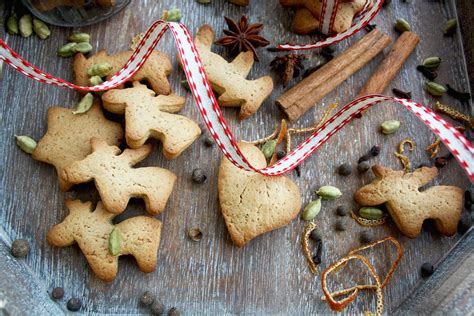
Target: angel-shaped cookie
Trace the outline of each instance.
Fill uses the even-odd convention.
[[[138,82],[134,82],[133,87],[121,90],[111,90],[105,93],[102,97],[105,109],[114,113],[121,114],[125,114],[125,135],[128,146],[132,148],[137,148],[143,145],[149,137],[158,138],[163,144],[163,153],[166,158],[172,159],[178,156],[198,138],[201,133],[199,126],[195,122],[188,118],[181,115],[174,114],[182,109],[185,103],[185,98],[174,95],[160,95],[156,96],[154,92]]]

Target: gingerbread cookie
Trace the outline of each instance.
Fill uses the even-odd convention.
[[[154,218],[143,216],[136,216],[123,221],[113,226],[112,219],[117,215],[108,212],[100,201],[94,211],[91,202],[82,203],[78,200],[67,200],[66,205],[69,210],[68,216],[60,223],[54,226],[47,234],[47,240],[51,245],[59,247],[72,246],[76,241],[94,273],[101,279],[105,281],[111,281],[116,277],[118,266],[118,257],[122,255],[130,255],[134,256],[141,271],[148,273],[154,271],[156,264],[161,232],[161,222]]]
[[[229,232],[233,241],[237,246],[241,247],[257,236],[289,224],[297,215],[301,207],[301,202],[299,189],[293,181],[284,176],[274,177],[268,177],[240,169],[224,158],[221,163],[218,176],[218,190],[221,209]],[[256,146],[240,142],[239,147],[251,164],[258,168],[266,167],[266,160],[263,154]]]
[[[164,53],[154,50],[141,68],[130,80],[141,81],[145,79],[158,96],[161,94],[166,95],[170,93],[170,85],[167,78],[172,70],[172,66],[168,56]],[[130,51],[125,51],[113,55],[109,55],[103,50],[92,56],[87,58],[81,53],[75,54],[74,59],[73,68],[75,75],[76,84],[83,86],[88,86],[90,77],[88,71],[93,65],[107,63],[111,65],[112,69],[111,71],[112,75],[108,76],[108,79],[114,74],[118,72],[127,62],[134,52]]]
[[[366,206],[371,206],[385,204],[392,218],[402,233],[408,237],[414,238],[420,233],[424,219],[433,219],[436,227],[442,234],[450,236],[456,233],[457,225],[461,215],[462,207],[463,190],[457,187],[451,186],[434,186],[420,192],[419,188],[433,180],[437,176],[438,172],[436,167],[429,168],[425,167],[420,168],[411,173],[404,173],[404,171],[396,171],[375,164],[372,169],[377,178],[370,184],[363,187],[356,192],[355,199],[359,204]]]
[[[172,114],[183,109],[185,102],[185,98],[174,95],[160,95],[156,96],[154,92],[138,82],[133,82],[133,88],[118,90],[111,90],[105,93],[102,97],[105,109],[114,113],[121,114],[125,114],[125,135],[128,146],[132,148],[137,148],[143,145],[149,137],[158,138],[163,144],[163,153],[166,158],[172,159],[178,156],[198,138],[201,133],[199,126],[192,120],[180,115]]]
[[[307,34],[319,29],[322,6],[322,0],[280,0],[280,5],[287,7],[297,7],[293,20],[293,32],[300,34]],[[345,31],[350,27],[355,16],[363,10],[366,5],[369,9],[373,5],[371,0],[355,0],[351,1],[340,1],[338,4],[338,9],[334,21],[332,33],[326,35],[333,35]]]
[[[93,152],[81,161],[77,161],[63,170],[63,177],[70,183],[76,184],[88,182],[94,180],[105,207],[111,213],[118,214],[124,211],[130,198],[143,198],[145,202],[147,211],[152,214],[158,214],[163,211],[173,188],[174,183],[176,179],[176,175],[168,170],[157,167],[151,167],[131,168],[136,164],[144,159],[152,152],[152,145],[145,145],[137,149],[125,149],[122,153],[118,147],[109,145],[104,141],[94,138],[91,141]]]
[[[72,109],[57,107],[52,107],[48,109],[48,129],[46,133],[40,141],[31,156],[35,159],[55,166],[59,177],[60,189],[66,192],[72,185],[65,180],[61,175],[63,170],[74,162],[83,159],[93,151],[90,142],[91,138],[95,137],[103,140],[110,145],[119,145],[123,135],[123,131],[120,124],[109,121],[105,118],[100,107],[98,99],[95,99],[92,108],[84,114],[74,114]]]
[[[273,89],[273,82],[271,77],[267,76],[254,80],[247,80],[246,78],[254,62],[253,52],[242,52],[229,64],[224,58],[210,50],[214,37],[214,33],[212,29],[209,25],[203,25],[198,31],[195,39],[195,43],[199,53],[213,90],[220,94],[218,101],[219,105],[226,107],[240,107],[239,119],[244,119],[254,114],[259,108],[263,102],[271,93]]]

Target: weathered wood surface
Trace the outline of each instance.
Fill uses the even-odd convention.
[[[169,169],[178,175],[177,184],[164,213],[157,217],[164,222],[156,272],[149,274],[141,273],[131,258],[120,259],[118,278],[108,285],[92,275],[78,247],[53,248],[44,240],[47,230],[66,216],[65,197],[97,200],[98,196],[92,186],[85,186],[65,194],[60,192],[55,172],[51,166],[34,161],[15,146],[13,134],[26,134],[38,139],[46,132],[46,109],[54,104],[73,108],[80,96],[75,91],[37,84],[4,65],[1,86],[1,199],[0,222],[8,237],[1,237],[6,244],[17,238],[29,239],[32,249],[25,262],[35,276],[44,282],[43,289],[62,285],[66,291],[66,299],[58,303],[62,309],[68,297],[82,297],[84,304],[83,311],[89,313],[142,313],[147,311],[138,307],[138,298],[144,290],[154,291],[168,307],[174,306],[186,313],[288,313],[301,314],[330,312],[326,303],[321,301],[320,278],[309,273],[300,245],[304,223],[297,219],[286,227],[255,239],[242,249],[233,246],[220,213],[217,196],[217,170],[222,155],[216,147],[209,149],[198,140],[176,160],[168,161],[161,156],[161,144],[142,165],[156,165]],[[357,234],[365,229],[346,217],[347,232],[334,232],[335,208],[339,205],[355,206],[352,195],[358,187],[371,181],[373,175],[341,177],[336,174],[336,167],[343,162],[350,162],[355,167],[357,158],[377,143],[382,146],[382,154],[371,162],[401,168],[393,154],[399,141],[407,136],[413,138],[418,146],[410,156],[414,165],[430,161],[424,148],[434,140],[434,135],[414,116],[399,106],[387,103],[376,107],[337,134],[302,165],[302,176],[289,175],[299,186],[304,204],[314,198],[314,188],[328,184],[340,187],[345,196],[335,202],[325,202],[316,222],[325,239],[322,269],[359,244]],[[289,32],[292,10],[285,10],[275,1],[255,1],[246,9],[222,1],[215,1],[210,5],[200,5],[194,1],[137,1],[113,18],[100,24],[73,30],[52,27],[52,36],[46,41],[8,36],[2,28],[1,36],[19,53],[38,67],[68,80],[72,80],[71,59],[56,58],[56,51],[72,32],[82,31],[91,33],[93,46],[97,50],[106,48],[110,53],[128,49],[131,37],[142,31],[166,9],[181,7],[184,22],[193,34],[202,23],[212,24],[219,37],[224,26],[223,15],[235,18],[248,13],[251,22],[264,22],[263,35],[274,43],[291,41],[308,42],[312,38],[296,36]],[[438,82],[447,83],[467,91],[469,87],[460,36],[444,38],[441,31],[444,21],[456,15],[453,1],[394,1],[375,18],[375,23],[395,38],[397,34],[392,29],[393,21],[399,17],[406,18],[421,37],[421,42],[391,86],[412,91],[414,100],[433,108],[435,99],[424,93],[422,86],[425,80],[414,68],[426,56],[437,55],[443,58]],[[402,241],[405,254],[392,281],[384,291],[387,310],[392,310],[402,302],[420,280],[419,267],[426,261],[437,262],[460,237],[445,238],[427,228],[415,241],[401,236],[393,224],[370,229],[378,237],[393,235]],[[237,110],[224,108],[224,113],[237,139],[254,139],[269,134],[281,117],[273,102],[284,90],[278,83],[272,95],[254,116],[243,122],[237,121]],[[292,126],[308,126],[322,114],[324,107],[333,102],[343,104],[353,98],[384,56],[378,57],[327,96]],[[452,160],[433,183],[468,186],[467,176]],[[188,101],[183,113],[201,122],[191,96],[178,83],[184,76],[175,64],[175,69],[170,79],[177,94],[186,96]],[[334,279],[340,288],[368,278],[363,269],[354,268]],[[276,54],[260,50],[260,62],[251,70],[250,79],[270,73],[268,64]],[[362,294],[346,311],[361,312],[374,308],[375,299],[372,294]],[[383,136],[378,131],[379,124],[386,119],[400,119],[403,127],[395,135]],[[386,273],[395,255],[387,249],[377,249],[376,266]],[[191,171],[198,166],[208,173],[208,181],[200,186],[191,183]],[[198,243],[189,240],[186,235],[187,228],[200,226],[205,237]],[[159,47],[175,59],[174,42],[167,34]],[[134,201],[124,216],[143,214],[143,203]],[[445,96],[440,99],[465,112],[469,110],[452,98]],[[337,45],[338,52],[344,50],[355,38]],[[314,59],[307,62],[308,68],[315,63]]]

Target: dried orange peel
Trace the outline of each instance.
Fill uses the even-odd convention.
[[[341,311],[351,303],[357,296],[361,290],[375,290],[377,298],[377,302],[376,315],[382,315],[384,308],[384,299],[382,289],[387,285],[396,269],[403,255],[403,250],[399,242],[394,238],[390,236],[355,249],[351,251],[344,257],[340,259],[328,267],[322,274],[321,282],[324,295],[322,299],[327,301],[331,309],[337,311]],[[341,270],[350,260],[355,260],[362,261],[369,271],[375,282],[375,284],[358,285],[345,289],[334,292],[330,292],[327,286],[327,277],[328,275]],[[385,242],[391,242],[395,245],[398,255],[396,259],[393,263],[383,282],[381,280],[374,267],[370,262],[368,258],[359,254],[363,250],[371,248]],[[344,295],[345,297],[339,300],[337,298]]]

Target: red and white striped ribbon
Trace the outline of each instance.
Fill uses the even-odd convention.
[[[317,42],[310,44],[283,44],[277,45],[277,48],[283,50],[307,50],[319,48],[337,43],[355,34],[367,25],[376,15],[382,7],[384,0],[375,0],[373,5],[369,10],[370,0],[366,0],[364,7],[358,15],[358,17],[351,27],[345,31]],[[326,35],[331,33],[333,24],[337,13],[339,0],[322,0],[321,18],[319,26],[319,30]]]
[[[92,87],[81,87],[54,77],[36,68],[16,54],[4,41],[0,40],[0,58],[23,74],[40,82],[61,86],[83,91],[103,91],[116,87],[129,79],[139,70],[158,43],[165,31],[169,29],[173,34],[188,82],[202,117],[212,136],[225,156],[238,167],[249,171],[253,171],[268,176],[277,176],[287,173],[307,158],[353,118],[373,105],[387,101],[394,101],[402,105],[420,118],[446,145],[466,171],[471,181],[474,181],[474,146],[457,130],[438,115],[420,104],[407,100],[381,95],[370,95],[359,98],[346,105],[302,143],[275,164],[262,169],[255,168],[245,157],[241,152],[224,118],[214,95],[199,55],[188,30],[183,24],[158,20],[148,30],[130,59],[123,68],[109,80],[99,85]]]

